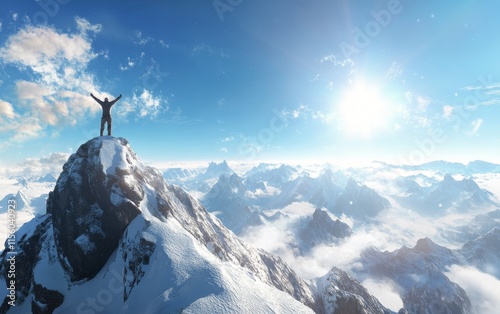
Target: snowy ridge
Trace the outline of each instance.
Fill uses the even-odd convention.
[[[386,314],[392,313],[382,305],[377,299],[370,295],[366,289],[358,282],[345,272],[335,267],[334,267],[323,277],[318,279],[317,286],[319,291],[321,291],[321,296],[326,314],[327,313],[352,313],[369,314],[373,313]]]

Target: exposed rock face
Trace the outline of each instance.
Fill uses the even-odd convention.
[[[334,243],[340,239],[348,237],[352,235],[352,229],[346,224],[337,219],[335,221],[329,216],[327,212],[320,209],[316,209],[311,218],[300,232],[299,236],[302,243],[302,247],[307,248],[311,248],[319,244],[329,244]]]
[[[325,276],[318,280],[319,295],[323,305],[324,313],[333,314],[353,313],[362,314],[384,314],[392,313],[382,305],[376,298],[369,294],[367,290],[357,281],[350,276],[345,272],[335,267],[333,267]]]
[[[62,304],[64,300],[64,296],[60,292],[48,289],[38,284],[34,285],[33,293],[34,295],[31,306],[32,306],[32,310],[34,314],[51,313],[58,307]]]
[[[126,139],[119,139],[121,145],[109,145],[108,141],[94,140],[83,144],[76,153],[72,155],[64,166],[55,188],[49,195],[47,203],[47,213],[52,214],[55,240],[61,260],[74,281],[93,278],[106,262],[110,255],[114,251],[123,232],[129,223],[140,213],[138,206],[144,195],[143,186],[148,173],[153,173],[151,169],[138,167],[134,161],[136,157],[127,144]],[[104,161],[112,153],[124,158],[119,163],[109,165],[109,169],[103,169]],[[119,152],[111,151],[116,148],[122,148]]]
[[[51,220],[49,214],[43,217],[36,218],[19,229],[16,233],[16,238],[18,238],[17,247],[17,255],[15,255],[16,267],[15,271],[16,291],[16,305],[24,302],[29,297],[32,292],[32,285],[34,278],[33,268],[36,263],[41,251],[43,242],[46,241],[48,231],[51,227]],[[9,266],[8,258],[12,258],[5,249],[0,257],[0,272],[6,283],[13,279],[8,276]],[[0,313],[6,313],[11,306],[8,303],[9,299],[5,298],[0,308]],[[41,293],[37,293],[34,298],[40,297]],[[49,304],[45,304],[50,308],[53,307]]]

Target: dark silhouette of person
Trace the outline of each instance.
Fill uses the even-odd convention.
[[[105,123],[107,123],[107,127],[108,135],[111,135],[112,124],[111,111],[111,107],[122,97],[121,93],[114,101],[109,102],[107,97],[106,99],[105,97],[104,102],[97,98],[91,93],[91,97],[97,102],[101,105],[103,112],[101,120],[100,135],[101,136],[103,136],[103,134]]]

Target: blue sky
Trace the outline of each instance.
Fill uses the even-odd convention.
[[[88,1],[66,0],[22,1],[0,0],[0,162],[3,167],[32,162],[50,162],[75,151],[82,143],[99,134],[101,108],[89,97],[90,91],[100,98],[124,95],[113,108],[113,135],[127,138],[142,160],[153,163],[183,161],[322,161],[337,162],[371,160],[417,164],[440,159],[465,162],[478,159],[500,163],[500,97],[500,41],[496,40],[500,23],[496,15],[500,6],[496,1],[421,1],[413,0],[357,1],[293,0],[259,1],[237,0],[195,1]]]

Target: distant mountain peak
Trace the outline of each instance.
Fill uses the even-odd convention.
[[[426,237],[418,240],[414,248],[414,249],[424,253],[431,253],[437,246],[430,238]]]
[[[457,182],[453,177],[451,174],[447,173],[446,173],[443,178],[443,181],[446,182],[453,182],[451,183]]]
[[[390,207],[390,202],[385,198],[378,194],[377,192],[363,184],[359,184],[354,178],[350,177],[344,190],[340,195],[333,209],[333,213],[339,216],[344,213],[346,215],[354,218],[363,220],[367,218],[374,217],[380,212]]]
[[[299,233],[299,236],[302,243],[302,247],[305,248],[310,249],[319,244],[332,244],[340,239],[348,237],[352,235],[352,229],[346,224],[337,219],[334,221],[327,212],[327,211],[317,208],[314,212],[311,218]]]
[[[225,174],[230,175],[234,173],[234,172],[229,166],[225,160],[224,161],[218,164],[212,161],[207,168],[206,171],[198,176],[198,179],[203,180],[213,178],[218,178],[222,175]]]

